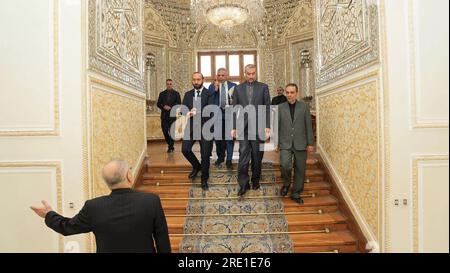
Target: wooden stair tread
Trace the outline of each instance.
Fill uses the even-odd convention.
[[[326,246],[333,245],[345,245],[356,244],[356,240],[350,232],[346,230],[347,231],[338,231],[327,233],[300,234],[296,234],[290,235],[292,240],[294,241],[294,246],[317,246],[328,245]]]
[[[174,192],[174,190],[179,191],[184,191],[188,192],[192,187],[192,185],[170,185],[170,183],[164,183],[163,186],[157,186],[154,184],[144,184],[137,187],[136,190],[140,191],[151,192],[156,192],[160,193],[164,192]],[[304,189],[305,191],[316,190],[327,190],[331,189],[331,184],[327,182],[317,182],[305,183]],[[200,187],[200,183],[195,181],[195,186]],[[214,187],[215,185],[211,183],[209,187]],[[275,185],[281,187],[281,183],[278,183]],[[271,184],[262,184],[262,186],[268,186]],[[237,187],[237,184],[230,184]]]

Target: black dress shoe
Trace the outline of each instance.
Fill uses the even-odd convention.
[[[201,185],[202,190],[207,191],[209,188],[207,181],[203,181],[202,180]]]
[[[218,167],[219,166],[225,161],[223,160],[218,159],[215,163],[214,165]]]
[[[193,169],[191,172],[188,177],[191,179],[193,179],[197,176],[201,169],[199,168],[197,169]]]
[[[252,182],[252,189],[255,190],[259,190],[260,188],[260,183],[258,182]]]
[[[289,190],[289,186],[283,186],[280,190],[280,195],[284,197],[285,196],[287,195]]]
[[[246,191],[250,188],[250,185],[248,184],[243,187],[240,187],[239,191],[238,192],[238,196],[241,197],[244,195],[245,195]]]
[[[302,198],[300,197],[291,197],[291,201],[292,200],[299,204],[304,204],[304,202]]]
[[[233,165],[231,160],[227,160],[226,163],[226,165],[227,169],[232,170],[233,169]]]

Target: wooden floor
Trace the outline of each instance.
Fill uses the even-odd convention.
[[[168,154],[167,151],[167,144],[163,141],[149,141],[148,148],[148,152],[150,163],[151,164],[161,165],[166,164],[185,165],[189,165],[189,163],[184,157],[181,152],[181,142],[177,142],[175,145],[175,152]],[[274,163],[279,163],[279,153],[274,151],[264,152],[264,160],[268,160]],[[193,148],[193,150],[199,160],[200,160],[200,148],[198,143],[196,143]],[[238,157],[238,150],[239,146],[236,142],[233,155],[235,159]],[[213,159],[212,163],[214,163],[216,156],[215,148],[213,151]]]
[[[305,188],[303,192],[305,203],[300,206],[288,198],[283,198],[284,211],[288,224],[289,232],[305,232],[305,234],[296,234],[290,235],[294,243],[294,252],[358,252],[356,236],[348,228],[348,218],[339,210],[337,198],[331,194],[331,184],[327,180],[326,176],[314,154],[308,154]],[[149,159],[142,178],[135,186],[135,190],[142,192],[151,192],[159,195],[165,212],[173,251],[177,252],[178,250],[186,214],[187,200],[189,190],[192,186],[192,182],[186,177],[192,168],[181,152],[181,143],[175,144],[175,153],[167,154],[167,145],[162,141],[154,141],[148,143],[148,153]],[[264,159],[273,162],[273,169],[268,171],[274,174],[277,182],[281,186],[281,175],[279,169],[279,153],[275,151],[265,152]],[[200,160],[199,147],[197,143],[193,149]],[[237,157],[238,145],[235,145],[235,156]]]

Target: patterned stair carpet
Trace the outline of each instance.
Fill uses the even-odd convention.
[[[261,185],[261,190],[248,190],[244,198],[237,199],[238,184],[236,171],[229,172],[212,168],[209,183],[209,191],[203,192],[198,185],[191,187],[189,194],[189,198],[201,198],[189,201],[186,213],[186,220],[184,226],[184,234],[190,234],[183,237],[179,248],[181,253],[293,253],[293,243],[288,234],[279,234],[288,231],[288,225],[284,214],[284,208],[282,200],[273,196],[279,196],[279,189],[275,182],[275,178],[272,172],[264,172],[261,182],[271,182]],[[263,169],[271,168],[271,164],[267,162],[263,164]],[[267,213],[281,213],[281,215],[267,215]],[[268,197],[254,200],[250,197]],[[229,196],[233,199],[224,199]]]

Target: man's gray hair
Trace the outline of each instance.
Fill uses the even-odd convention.
[[[248,69],[256,69],[257,68],[256,65],[252,64],[249,64],[245,66],[245,71],[244,69],[245,73]]]
[[[103,169],[102,174],[105,181],[108,186],[108,187],[112,187],[124,181],[129,170],[129,165],[127,161],[120,159],[114,159],[104,166]]]

